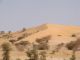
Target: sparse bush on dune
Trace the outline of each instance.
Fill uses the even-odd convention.
[[[55,49],[51,51],[50,55],[51,54],[54,54],[59,51],[62,47],[64,47],[65,44],[63,43],[59,43],[61,44],[56,45]]]
[[[8,31],[8,34],[11,34],[11,31]]]
[[[37,39],[36,40],[37,43],[48,42],[50,40],[51,36],[50,35],[48,36]]]
[[[0,31],[0,34],[5,34],[5,31]]]
[[[7,39],[12,38],[12,35],[8,34],[4,34],[3,36],[2,34],[2,37]]]
[[[17,41],[13,39],[9,40],[9,42],[11,42],[13,44]]]
[[[24,38],[24,36],[21,36],[17,38],[17,42],[18,41]]]
[[[47,50],[49,48],[48,41],[50,40],[51,36],[47,36],[40,39],[36,39],[36,42],[39,44],[37,45],[39,50]]]
[[[36,45],[33,43],[32,45],[32,49],[28,49],[30,50],[26,51],[26,54],[29,58],[29,60],[46,60],[46,58],[47,50],[41,50],[37,49]]]
[[[70,50],[72,50],[72,56],[70,60],[76,60],[76,59],[75,55],[76,51],[80,51],[79,47],[80,49],[80,38],[79,38],[75,41],[71,41],[71,42],[67,44],[67,48]]]
[[[27,41],[20,41],[19,44],[25,46],[29,44],[31,44]]]
[[[80,50],[80,49],[78,49],[80,46],[80,39],[79,37],[76,41],[72,41],[67,44],[66,47],[70,50],[76,50],[74,51]]]
[[[58,36],[63,36],[59,34]]]
[[[48,36],[44,37],[40,39],[36,39],[36,41],[38,44],[33,43],[32,46],[32,50],[30,49],[26,52],[27,56],[31,59],[28,60],[46,60],[46,49],[47,51],[49,47],[48,44],[49,39],[50,41],[51,36]]]
[[[72,50],[73,49],[75,45],[75,41],[72,41],[70,42],[65,46],[70,50]]]
[[[75,37],[76,37],[76,34],[73,34],[70,36]]]
[[[11,48],[9,43],[4,43],[2,44],[3,56],[3,60],[10,60],[10,56],[9,55]]]
[[[15,46],[18,51],[24,51],[24,47],[18,43],[16,43]]]
[[[26,28],[24,28],[23,27],[22,32],[26,31]]]
[[[11,31],[5,32],[6,31],[1,31],[0,34],[0,38],[4,38],[7,39],[12,38],[12,36]]]
[[[61,43],[56,46],[56,48],[57,46],[56,51],[60,51],[58,50],[61,49],[64,45],[64,43]]]
[[[24,38],[29,36],[33,34],[31,33],[25,33],[22,35]]]
[[[27,37],[28,35],[28,33],[23,34],[24,37]]]
[[[29,58],[29,60],[38,60],[38,52],[34,44],[33,45],[32,50],[28,50],[26,53]]]
[[[24,51],[25,48],[29,48],[28,47],[30,44],[30,42],[26,41],[21,41],[17,43],[15,43],[16,48],[20,51]]]

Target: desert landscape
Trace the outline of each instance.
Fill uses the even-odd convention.
[[[0,60],[80,60],[80,26],[69,26],[65,25],[49,24],[43,24],[35,27],[27,28],[23,28],[22,30],[14,32],[8,31],[10,32],[6,32],[2,31],[0,33]]]

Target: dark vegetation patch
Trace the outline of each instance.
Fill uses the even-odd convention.
[[[75,40],[77,41],[72,41],[67,44],[66,47],[70,50],[80,51],[80,39]]]
[[[49,47],[48,43],[51,37],[52,36],[48,36],[38,39],[36,39],[37,44],[38,42],[37,49],[40,50],[45,50],[49,49]]]
[[[76,37],[76,34],[72,34],[71,37]]]
[[[63,35],[59,35],[57,36],[61,36]]]

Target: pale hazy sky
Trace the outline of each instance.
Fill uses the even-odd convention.
[[[3,30],[7,31],[10,30],[15,31],[20,29],[24,27],[28,28],[29,27],[35,26],[41,24],[48,23],[59,24],[74,25],[79,25],[80,27],[80,0],[0,0],[0,31]]]

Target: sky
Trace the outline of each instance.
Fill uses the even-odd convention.
[[[4,30],[5,31],[10,31],[8,30],[15,31],[25,27],[26,28],[27,28],[43,24],[47,23],[54,24],[60,24],[69,25],[73,25],[80,26],[80,0],[0,0],[0,31]]]

